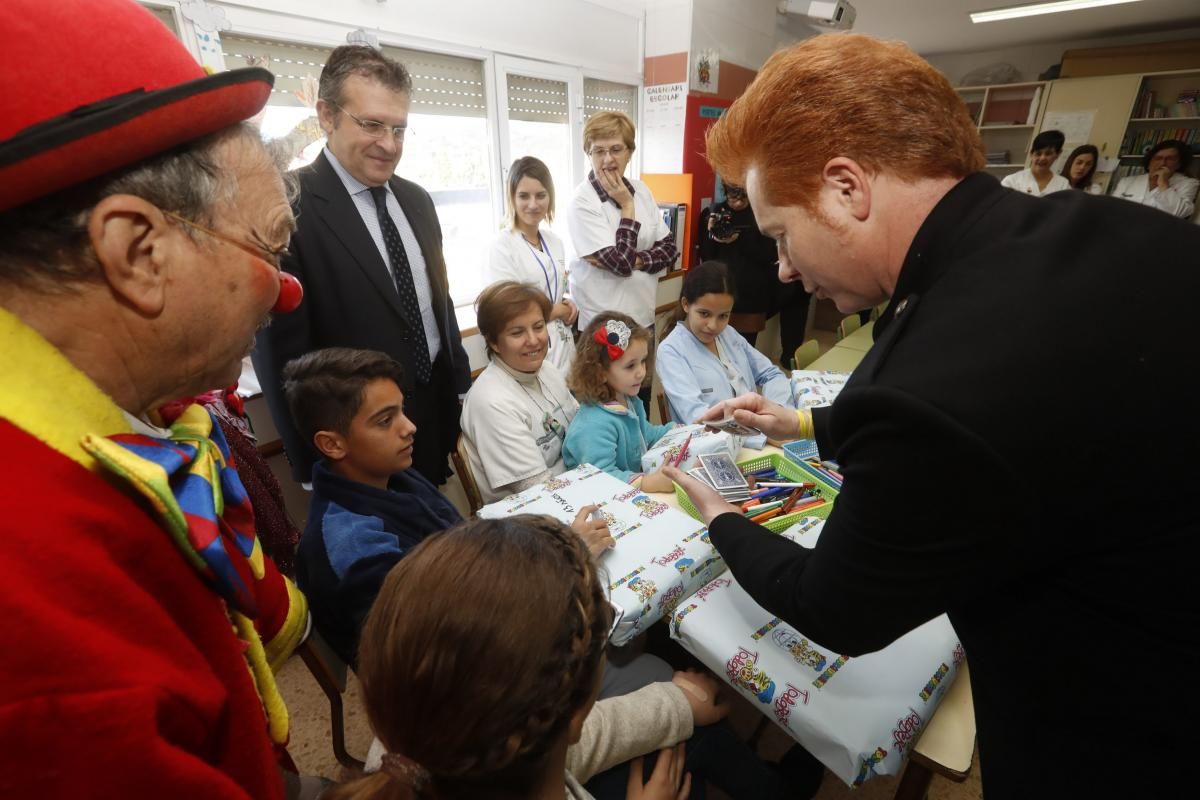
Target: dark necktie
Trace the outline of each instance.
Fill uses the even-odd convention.
[[[399,297],[401,306],[408,317],[416,326],[413,348],[418,383],[425,384],[431,380],[431,364],[421,314],[409,261],[399,232],[387,209],[386,200],[388,188],[381,186],[369,189],[374,201],[388,256],[389,265]]]

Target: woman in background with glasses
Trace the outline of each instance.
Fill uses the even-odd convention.
[[[640,327],[653,327],[658,276],[676,265],[677,246],[647,185],[624,175],[635,148],[635,128],[629,117],[619,112],[601,112],[588,119],[583,130],[583,145],[592,165],[586,180],[575,189],[568,211],[568,228],[576,257],[570,267],[571,293],[579,308],[579,328],[584,328],[601,311],[619,311],[631,317]],[[653,352],[651,348],[642,400],[648,404],[650,383],[653,378]]]
[[[551,303],[547,318],[549,345],[547,360],[564,374],[569,371],[575,352],[575,342],[570,329],[579,313],[574,303],[567,295],[564,247],[561,239],[551,230],[541,227],[542,221],[553,221],[555,209],[555,190],[549,168],[540,160],[530,155],[516,160],[510,168],[507,184],[509,217],[508,228],[497,235],[490,248],[487,275],[488,283],[507,280],[530,284],[544,290]]]

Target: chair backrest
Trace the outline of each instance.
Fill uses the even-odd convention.
[[[799,370],[805,368],[820,356],[820,348],[817,339],[809,339],[801,345],[796,348],[794,355],[793,368]]]
[[[862,324],[858,315],[851,315],[843,318],[838,326],[838,340],[842,339],[860,328]]]
[[[470,468],[470,462],[466,452],[464,435],[460,433],[457,439],[455,448],[451,455],[452,463],[462,485],[469,505],[470,514],[474,515],[483,505],[482,498],[476,481]]]
[[[672,421],[668,400],[664,392],[660,392],[657,396],[657,402],[659,414],[659,423],[664,424]]]

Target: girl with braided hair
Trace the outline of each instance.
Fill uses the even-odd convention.
[[[683,740],[692,734],[693,712],[688,696],[674,683],[654,683],[626,696],[596,703],[613,613],[586,545],[570,528],[549,517],[519,515],[502,520],[477,519],[428,537],[391,570],[363,627],[357,669],[371,726],[387,750],[381,772],[328,791],[330,800],[489,798],[593,798],[580,784],[595,774],[639,755],[664,747],[647,782],[639,758],[632,764],[626,797],[642,800],[681,800],[689,795],[691,777],[683,773]]]

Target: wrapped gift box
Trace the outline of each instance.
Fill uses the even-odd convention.
[[[691,424],[678,426],[662,436],[642,457],[641,463],[643,472],[652,472],[659,469],[665,461],[673,461],[690,435],[687,453],[679,468],[685,471],[701,466],[699,456],[703,454],[725,453],[735,460],[743,444],[741,438],[723,431],[712,431],[699,424]]]
[[[520,493],[481,508],[480,517],[501,518],[514,514],[545,514],[570,524],[582,506],[598,504],[616,544],[599,559],[607,578],[612,601],[623,612],[612,638],[614,644],[623,645],[661,618],[669,617],[678,603],[724,571],[726,566],[709,541],[707,528],[701,522],[590,465],[583,465]]]
[[[856,787],[875,775],[899,775],[905,758],[956,675],[965,654],[946,616],[929,621],[878,652],[853,658],[831,651],[757,605],[727,571],[684,600],[676,609],[671,622],[671,635],[848,784]],[[813,546],[825,521],[810,516],[783,534],[802,546]]]
[[[796,370],[792,372],[790,380],[796,408],[807,408],[831,405],[850,377],[848,374],[830,371],[808,370]]]

